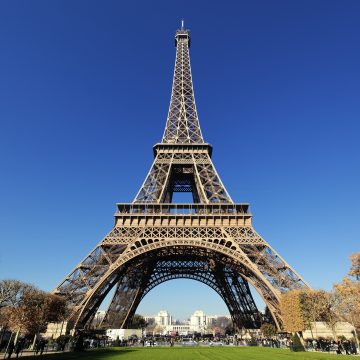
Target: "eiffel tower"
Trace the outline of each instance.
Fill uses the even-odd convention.
[[[53,292],[66,297],[71,305],[70,326],[74,329],[83,329],[89,326],[98,308],[111,289],[116,288],[104,319],[104,325],[113,328],[125,328],[129,326],[136,309],[143,298],[153,288],[166,281],[180,278],[193,279],[208,285],[221,296],[228,308],[236,328],[259,328],[262,319],[249,288],[250,283],[261,296],[277,328],[281,330],[282,322],[279,301],[281,293],[289,290],[308,286],[304,281],[268,243],[254,230],[248,204],[233,202],[216,171],[212,161],[212,146],[205,142],[201,132],[195,103],[189,53],[191,32],[182,25],[175,35],[176,58],[170,105],[165,129],[162,140],[153,147],[154,162],[133,202],[117,204],[114,227],[105,237],[65,278]],[[174,192],[192,192],[193,203],[172,203]]]

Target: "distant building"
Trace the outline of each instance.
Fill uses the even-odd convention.
[[[155,323],[160,326],[168,326],[172,324],[172,317],[168,312],[167,310],[161,310],[155,318]]]
[[[190,318],[190,323],[192,331],[196,332],[205,333],[208,324],[207,322],[207,318],[205,314],[202,310],[196,310],[192,316]]]
[[[68,326],[68,322],[66,321],[62,321],[64,322],[54,323],[49,323],[47,326],[46,332],[42,334],[42,336],[48,339],[56,339],[60,336],[62,335],[66,335],[69,331]]]
[[[142,330],[140,329],[110,329],[106,330],[106,336],[108,336],[110,340],[116,341],[117,339],[122,341],[124,340],[128,340],[130,338],[141,338],[142,336]]]
[[[106,311],[104,310],[98,310],[96,313],[92,322],[91,325],[93,328],[97,328],[102,322],[106,314]]]
[[[329,325],[324,322],[312,322],[312,330],[304,330],[303,335],[304,339],[321,338],[329,338],[334,339],[334,334],[336,337],[343,336],[347,339],[353,339],[354,337],[355,330],[354,326],[347,322],[337,322],[335,325],[333,331],[329,326]]]
[[[230,315],[220,316],[214,315],[208,316],[201,310],[197,310],[191,315],[190,320],[182,321],[176,320],[174,321],[172,317],[167,310],[162,310],[155,316],[144,316],[145,321],[149,322],[153,322],[156,326],[154,331],[163,334],[172,334],[176,333],[180,335],[190,335],[195,333],[199,333],[204,334],[211,333],[211,327],[215,325],[218,318],[226,318],[231,319]]]
[[[143,316],[143,317],[147,324],[148,323],[155,323],[155,316],[145,316],[147,315]]]

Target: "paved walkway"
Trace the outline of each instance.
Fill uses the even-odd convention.
[[[35,355],[34,351],[25,351],[20,354],[19,353],[19,358],[24,357],[31,356],[35,356]],[[44,352],[43,355],[53,354],[58,353],[63,353],[60,351],[47,351],[49,352]],[[0,359],[5,359],[4,357],[4,353],[0,353]],[[11,359],[16,359],[16,355],[14,352],[11,357]],[[40,358],[41,358],[40,354],[36,355]],[[7,360],[7,356],[6,354],[6,358]]]

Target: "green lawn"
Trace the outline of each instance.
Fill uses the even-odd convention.
[[[93,350],[82,353],[71,353],[44,355],[40,358],[43,360],[73,360],[77,359],[90,360],[113,360],[117,359],[142,360],[211,360],[237,360],[241,359],[248,360],[272,359],[287,360],[312,360],[323,360],[330,359],[335,360],[336,356],[330,354],[316,353],[294,353],[284,349],[259,348],[255,347],[218,347],[214,348],[208,347],[194,347],[184,348],[180,347],[168,348],[138,348],[113,348],[97,350]],[[26,359],[33,359],[36,357],[26,357]]]

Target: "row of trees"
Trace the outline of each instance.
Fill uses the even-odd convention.
[[[356,329],[360,329],[360,253],[356,253],[350,257],[352,265],[348,275],[339,284],[335,284],[332,291],[302,289],[300,290],[293,290],[282,295],[281,302],[281,310],[283,321],[284,329],[289,332],[300,332],[308,329],[313,332],[312,326],[318,321],[326,322],[335,335],[335,326],[338,321],[346,321],[353,325]]]
[[[63,320],[66,316],[66,305],[65,301],[62,297],[44,292],[32,285],[16,280],[0,280],[0,328],[3,330],[7,329],[16,332],[32,336],[40,333],[46,331],[47,324],[50,322],[58,322]]]

